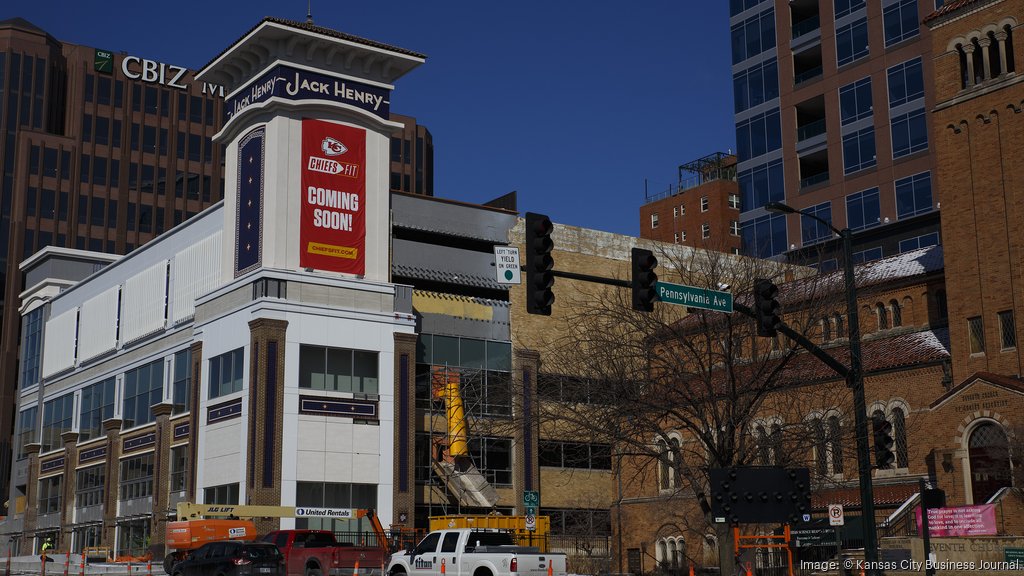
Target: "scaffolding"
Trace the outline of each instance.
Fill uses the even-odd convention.
[[[449,515],[494,510],[498,500],[497,492],[485,473],[478,466],[483,462],[476,462],[470,448],[473,441],[482,442],[483,438],[477,429],[483,417],[493,415],[492,398],[486,382],[486,373],[484,369],[431,365],[429,377],[429,404],[427,408],[431,478],[427,484],[427,503],[430,516]],[[500,405],[511,406],[507,400]],[[439,484],[432,482],[433,478],[440,480]]]

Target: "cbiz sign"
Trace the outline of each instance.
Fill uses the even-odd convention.
[[[149,83],[155,83],[186,91],[189,87],[185,80],[188,73],[188,69],[134,56],[127,56],[122,59],[121,68],[123,74],[127,78]],[[204,82],[202,88],[202,93],[224,97],[224,88],[218,85]]]

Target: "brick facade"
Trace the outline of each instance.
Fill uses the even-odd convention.
[[[416,439],[415,367],[417,336],[413,334],[396,333],[394,337],[395,343],[395,422],[393,454],[394,462],[394,525],[412,526],[416,503],[415,458],[413,449]]]
[[[250,356],[251,365],[249,388],[249,453],[247,458],[246,495],[245,502],[254,505],[281,505],[281,472],[280,464],[282,455],[284,411],[284,378],[286,333],[288,325],[286,321],[260,318],[249,322],[251,335]],[[257,533],[264,533],[280,528],[280,521],[275,519],[256,519]]]

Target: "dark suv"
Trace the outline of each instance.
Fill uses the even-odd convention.
[[[189,554],[187,558],[175,566],[173,576],[285,576],[286,570],[283,557],[275,545],[262,542],[221,541],[206,544]]]

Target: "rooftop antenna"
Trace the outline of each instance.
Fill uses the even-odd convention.
[[[309,24],[313,24],[313,21],[311,13],[311,0],[307,0],[307,18],[306,23]]]

